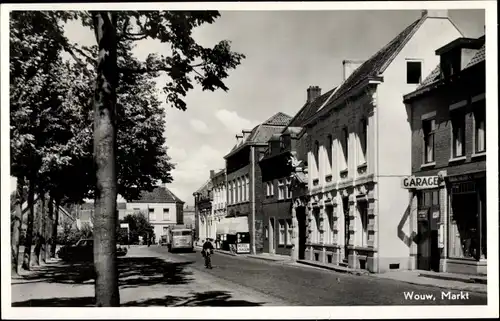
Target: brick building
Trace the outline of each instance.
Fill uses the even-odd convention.
[[[236,135],[237,143],[229,153],[224,157],[226,161],[227,189],[227,215],[230,225],[229,234],[234,234],[238,232],[250,232],[250,253],[257,253],[262,252],[264,248],[263,241],[263,227],[264,219],[262,209],[262,203],[265,197],[263,194],[261,169],[258,165],[260,158],[264,156],[265,151],[268,145],[268,141],[272,135],[281,133],[292,117],[279,112],[261,124],[250,130],[243,130],[241,135]]]
[[[412,177],[407,178],[403,183],[408,187],[412,206],[408,219],[416,236],[417,242],[412,243],[411,254],[415,259],[416,269],[468,273],[486,273],[486,140],[485,61],[485,36],[478,39],[459,38],[435,51],[441,62],[417,90],[404,97],[411,116],[412,141]]]
[[[324,263],[366,269],[372,272],[382,272],[392,269],[411,269],[410,246],[404,236],[409,225],[401,225],[397,217],[402,217],[408,207],[408,192],[401,187],[401,178],[411,174],[411,132],[405,107],[402,100],[403,95],[416,89],[424,76],[429,74],[440,61],[433,51],[439,47],[462,35],[448,17],[446,10],[430,10],[423,12],[422,16],[401,32],[385,46],[364,62],[344,61],[344,78],[341,84],[327,94],[319,97],[325,100],[309,111],[303,122],[303,132],[299,136],[305,146],[302,154],[297,152],[297,161],[307,163],[307,174],[295,175],[300,194],[297,198],[293,190],[294,203],[291,216],[297,220],[296,225],[292,220],[292,241],[299,257]],[[303,179],[307,179],[307,194],[304,190]]]
[[[328,93],[322,96],[320,88],[316,86],[311,86],[307,91],[307,99],[304,105],[281,133],[273,135],[268,142],[268,146],[264,156],[259,163],[261,169],[264,195],[263,203],[264,233],[264,252],[272,254],[285,255],[289,255],[297,259],[296,251],[299,248],[294,246],[293,241],[293,231],[292,227],[295,218],[292,215],[292,175],[296,171],[291,161],[294,156],[301,147],[301,136],[304,132],[301,126],[303,121],[327,99]]]

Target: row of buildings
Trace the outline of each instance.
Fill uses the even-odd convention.
[[[223,240],[228,235],[238,232],[250,232],[250,252],[288,255],[295,260],[306,260],[369,270],[376,273],[399,269],[413,269],[486,274],[486,219],[485,36],[475,39],[465,38],[448,16],[446,10],[425,10],[420,17],[366,61],[344,61],[343,82],[324,93],[317,85],[307,88],[306,102],[293,118],[280,112],[261,124],[236,136],[238,142],[225,157],[226,167],[219,171],[211,171],[209,180],[194,194],[198,237]]]
[[[145,215],[147,219],[154,229],[154,238],[155,244],[159,242],[161,236],[167,234],[169,229],[176,227],[195,228],[194,209],[192,206],[185,206],[185,202],[181,200],[175,195],[165,186],[159,186],[148,192],[142,192],[137,200],[117,203],[118,216],[118,220],[121,221],[128,215],[133,215],[140,214]],[[87,202],[82,204],[64,205],[59,206],[58,232],[62,232],[65,226],[69,226],[73,229],[80,229],[86,225],[92,227],[93,223],[94,203]],[[26,231],[27,215],[23,215],[24,219],[23,228]],[[23,205],[23,214],[28,211],[27,201]],[[37,207],[42,205],[40,201],[37,196],[35,200]],[[128,228],[127,223],[121,223],[121,228]],[[11,207],[11,211],[16,210]]]

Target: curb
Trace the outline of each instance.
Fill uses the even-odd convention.
[[[475,277],[458,277],[442,275],[435,275],[423,273],[419,273],[419,277],[423,277],[435,279],[448,280],[474,284],[482,284],[487,285],[487,279],[483,278]]]
[[[254,259],[267,261],[276,262],[294,262],[290,259],[273,258],[271,257],[264,257],[256,255],[246,255],[246,257]]]
[[[295,262],[306,265],[317,267],[334,271],[341,273],[343,273],[355,275],[370,275],[371,273],[367,271],[361,270],[357,270],[340,267],[340,266],[331,265],[316,264],[318,263],[311,262],[304,260],[298,260]]]
[[[482,294],[487,294],[487,289],[483,290],[484,289],[471,289],[459,287],[449,288],[451,287],[437,284],[425,284],[412,281],[408,280],[396,279],[382,277],[378,276],[375,274],[371,275],[380,279],[384,279],[402,282],[414,285],[424,286],[429,287],[433,287],[443,289],[447,289],[448,291],[452,290],[459,291],[465,291],[477,293]]]

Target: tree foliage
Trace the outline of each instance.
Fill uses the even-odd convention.
[[[147,213],[139,213],[137,214],[133,214],[127,215],[124,219],[119,222],[122,223],[128,223],[129,227],[129,242],[132,244],[137,244],[139,241],[139,237],[141,237],[145,240],[149,234],[149,236],[153,236],[154,230],[152,224],[148,221],[146,217]]]

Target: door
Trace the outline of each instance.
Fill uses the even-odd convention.
[[[440,253],[438,236],[439,222],[440,217],[439,208],[439,191],[437,190],[429,190],[420,192],[418,196],[417,229],[417,269],[426,270],[439,272]]]
[[[349,249],[348,249],[350,238],[350,233],[349,231],[350,227],[349,206],[348,198],[346,197],[342,199],[342,200],[344,216],[344,255],[343,259],[344,261],[348,260]]]
[[[305,207],[298,207],[296,210],[297,219],[298,223],[298,258],[301,260],[305,259],[306,239],[306,222]]]
[[[418,237],[417,260],[417,269],[422,270],[431,270],[431,230],[429,222],[429,213],[427,209],[423,209],[418,211]]]

